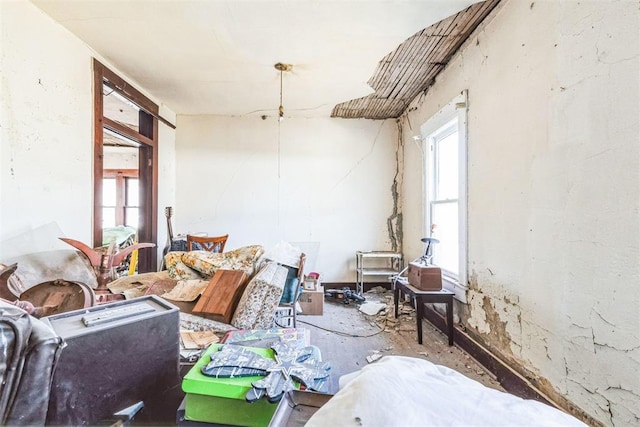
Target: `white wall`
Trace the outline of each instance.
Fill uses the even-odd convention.
[[[139,165],[138,154],[138,147],[110,146],[105,146],[103,149],[103,169],[138,169]]]
[[[640,12],[636,1],[582,1],[509,1],[504,2],[493,18],[456,55],[425,96],[415,100],[404,123],[405,145],[405,236],[422,232],[422,170],[420,149],[410,139],[418,127],[463,89],[469,90],[468,211],[469,279],[468,305],[462,305],[461,315],[469,331],[530,375],[542,389],[563,396],[606,425],[638,425],[640,416],[640,257],[639,31]],[[406,253],[418,256],[422,247],[405,238]]]
[[[92,210],[92,79],[90,54],[82,43],[28,2],[1,2],[2,52],[2,96],[0,102],[2,114],[1,174],[0,241],[55,220],[64,232],[81,240],[90,241]],[[80,197],[68,197],[73,194]]]
[[[2,140],[0,148],[0,242],[50,223],[54,221],[65,235],[86,242],[92,241],[93,145],[93,83],[92,58],[97,57],[103,64],[109,64],[95,54],[91,49],[29,2],[23,1],[0,1],[1,35],[1,62],[0,133]],[[173,150],[175,132],[160,124],[160,160],[165,159],[169,151]],[[161,194],[165,194],[163,185],[174,177],[174,171],[170,168],[160,167]],[[164,106],[160,109],[170,118],[173,113]],[[59,244],[52,241],[52,248]]]
[[[286,118],[278,131],[278,122],[275,118],[200,116],[178,116],[177,165],[176,232],[205,232],[211,235],[229,234],[228,249],[251,244],[262,244],[267,249],[282,240],[301,244],[304,251],[317,247],[317,260],[310,260],[309,267],[320,273],[323,280],[329,282],[354,281],[355,250],[390,249],[386,222],[394,204],[391,189],[396,169],[395,153],[397,142],[397,130],[395,121],[350,120],[325,118],[315,119]]]

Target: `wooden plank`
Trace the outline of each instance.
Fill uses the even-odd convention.
[[[237,270],[224,270],[220,269],[215,273],[206,289],[197,302],[192,313],[198,315],[225,323],[230,324],[235,311],[244,290],[247,284],[246,275],[243,271]]]
[[[430,58],[436,48],[444,42],[446,43],[447,38],[455,24],[457,19],[461,15],[459,13],[436,24],[428,29],[429,37],[421,52],[411,52],[411,59],[421,58],[419,62],[424,67],[429,67]],[[418,93],[414,88],[405,92],[404,99],[408,98],[413,99]],[[404,74],[400,77],[410,82],[414,81],[420,76],[409,74]],[[394,97],[400,97],[398,93],[393,93]],[[411,82],[407,87],[411,88]]]
[[[433,83],[438,73],[442,71],[451,58],[482,21],[500,1],[498,0],[488,0],[476,4],[417,33],[400,44],[398,48],[386,55],[378,64],[374,73],[367,83],[376,91],[368,96],[336,105],[332,112],[332,117],[381,119],[399,117],[414,98]]]
[[[103,233],[102,229],[103,217],[102,209],[103,201],[103,168],[104,164],[103,145],[103,95],[102,84],[104,67],[95,58],[93,62],[94,82],[93,88],[94,102],[94,106],[93,155],[93,247],[97,247],[102,246]]]
[[[133,130],[126,126],[107,117],[103,117],[103,126],[108,129],[121,135],[127,138],[135,141],[141,143],[154,147],[157,145],[154,140],[147,137]]]

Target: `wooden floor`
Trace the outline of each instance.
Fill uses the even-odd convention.
[[[379,356],[398,355],[423,358],[437,364],[449,367],[492,388],[503,390],[494,377],[466,353],[456,346],[449,346],[446,335],[433,327],[430,322],[423,320],[423,345],[418,344],[416,327],[415,310],[407,303],[401,305],[399,319],[394,318],[392,292],[378,287],[373,290],[365,293],[366,301],[384,303],[387,307],[377,315],[370,316],[359,311],[359,305],[352,302],[348,306],[338,301],[325,300],[323,315],[299,315],[297,327],[310,329],[311,343],[320,348],[323,359],[331,364],[330,393],[334,394],[338,389],[339,376],[361,369],[368,364],[367,358],[374,359]]]

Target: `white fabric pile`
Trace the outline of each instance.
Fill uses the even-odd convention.
[[[399,356],[385,356],[377,362],[340,379],[340,390],[308,420],[307,427],[320,426],[397,426],[402,427],[423,426],[586,426],[577,419],[548,405],[532,400],[522,399],[513,395],[489,388],[453,370],[421,359]]]

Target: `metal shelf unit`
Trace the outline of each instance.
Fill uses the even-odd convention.
[[[371,276],[386,277],[386,280],[390,280],[394,276],[398,275],[404,267],[402,254],[390,251],[356,251],[356,271],[357,275],[356,284],[356,292],[362,296],[364,285],[364,280],[365,276]]]

